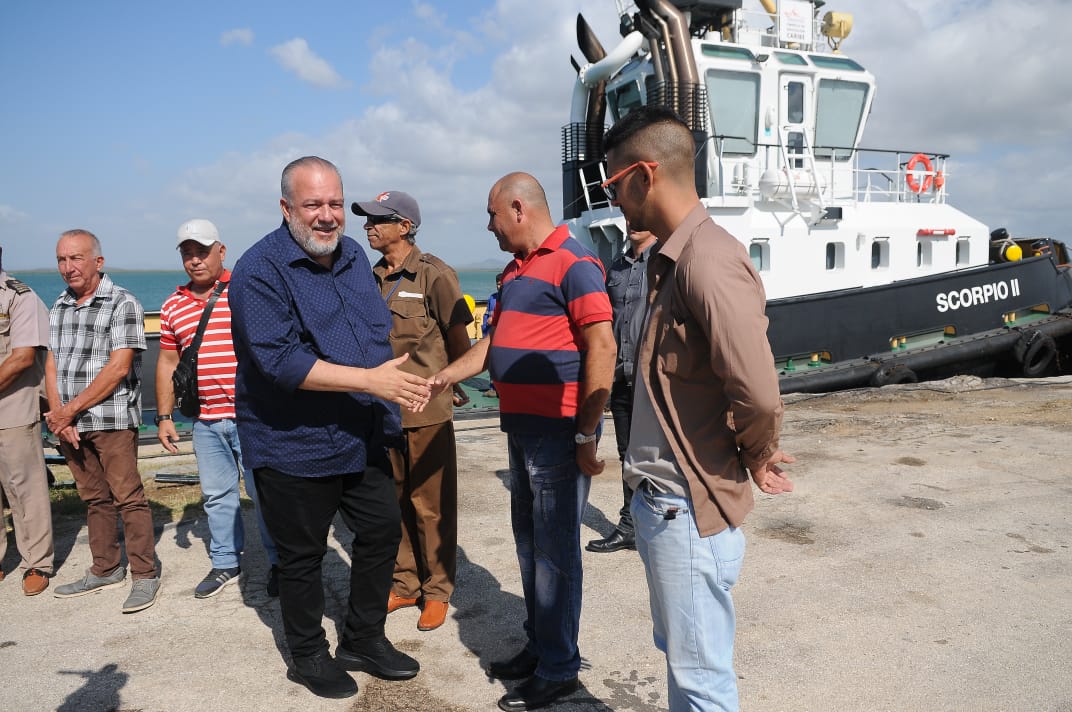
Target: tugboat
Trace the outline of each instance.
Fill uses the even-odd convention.
[[[573,233],[609,265],[625,247],[625,223],[600,186],[607,176],[602,141],[607,126],[644,103],[673,107],[692,129],[696,144],[696,186],[709,215],[744,244],[766,287],[770,339],[783,392],[813,392],[942,378],[961,373],[1038,377],[1058,372],[1072,340],[1072,276],[1067,245],[1053,238],[1016,238],[1002,228],[993,230],[948,204],[949,155],[927,151],[861,148],[861,141],[877,87],[874,75],[839,49],[853,28],[849,13],[821,12],[824,0],[760,0],[763,9],[744,10],[742,0],[617,0],[621,40],[608,54],[581,14],[577,19],[578,42],[586,63],[573,62],[578,74],[569,124],[562,129],[563,211]]]

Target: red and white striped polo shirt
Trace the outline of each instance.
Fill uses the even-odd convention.
[[[214,307],[198,350],[198,391],[201,408],[200,418],[206,420],[235,419],[235,385],[236,363],[231,330],[231,313],[228,301],[229,287],[224,289]],[[193,340],[207,301],[196,298],[191,293],[188,285],[184,285],[168,298],[161,307],[160,350],[176,351],[187,348]],[[220,279],[229,282],[232,276],[226,269]]]

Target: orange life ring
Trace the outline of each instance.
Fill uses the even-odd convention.
[[[918,194],[929,190],[932,186],[934,180],[932,163],[928,157],[921,153],[917,153],[910,158],[906,165],[906,183],[909,189]],[[918,182],[914,173],[920,163],[926,172],[922,184]]]

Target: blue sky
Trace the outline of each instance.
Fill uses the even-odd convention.
[[[608,49],[618,40],[614,0],[497,0],[281,3],[273,0],[160,3],[123,0],[8,0],[0,5],[0,87],[6,108],[0,113],[0,240],[8,270],[51,267],[58,233],[77,226],[90,229],[102,239],[109,266],[128,268],[179,268],[173,237],[178,224],[191,217],[207,217],[219,226],[232,263],[245,248],[278,225],[279,172],[291,158],[319,154],[341,167],[348,201],[369,199],[384,189],[405,189],[419,200],[425,220],[418,244],[459,266],[503,258],[485,227],[486,191],[499,176],[512,170],[529,170],[546,184],[556,218],[560,210],[559,129],[568,119],[577,12],[581,10]],[[879,89],[864,146],[954,153],[948,184],[953,204],[993,226],[1005,225],[1015,234],[1064,236],[1064,201],[1072,167],[1072,75],[1058,62],[1063,31],[1072,24],[1072,3],[1048,0],[1026,4],[1010,0],[829,0],[825,9],[854,12],[855,29],[843,49],[878,76]],[[360,223],[351,215],[347,232],[361,241]]]

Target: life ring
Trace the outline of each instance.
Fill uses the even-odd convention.
[[[917,153],[910,158],[906,165],[906,183],[909,189],[918,194],[930,190],[934,182],[933,166],[929,158],[925,155],[921,153]],[[917,181],[914,171],[921,164],[926,173],[922,182]]]
[[[1041,376],[1049,368],[1057,353],[1056,343],[1052,337],[1037,330],[1022,333],[1014,348],[1014,354],[1021,365],[1022,372],[1025,377],[1033,378]]]

